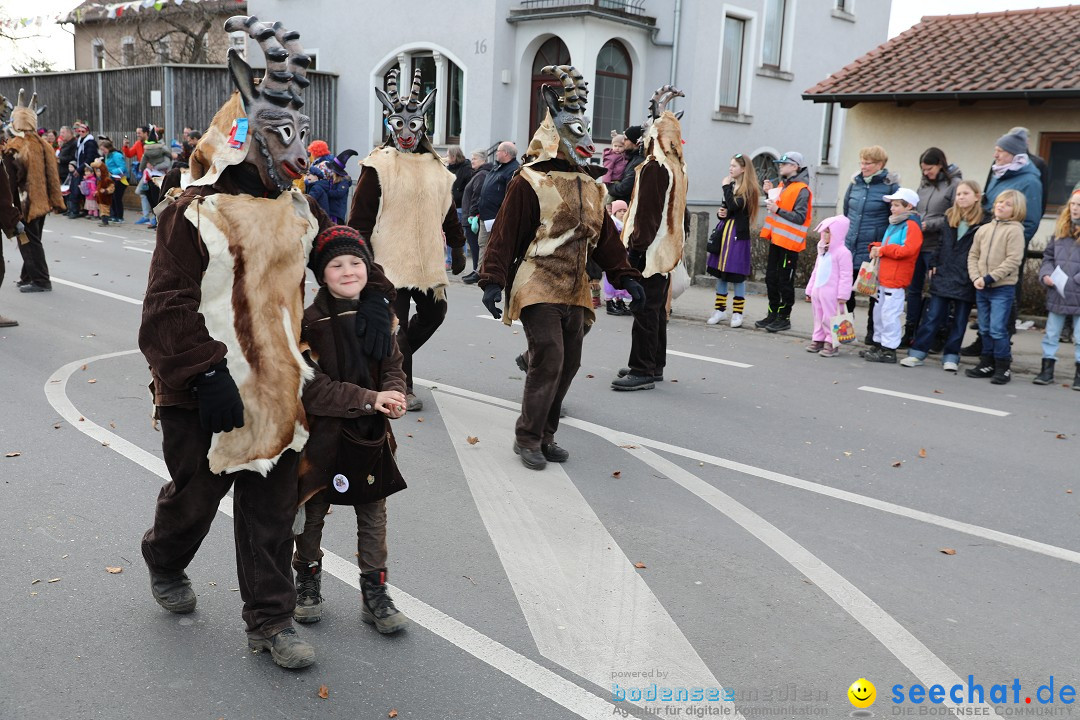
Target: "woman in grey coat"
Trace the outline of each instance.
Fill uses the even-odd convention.
[[[1041,372],[1032,382],[1044,386],[1053,382],[1054,368],[1061,331],[1067,317],[1073,317],[1074,328],[1080,320],[1080,190],[1074,190],[1067,204],[1062,210],[1055,227],[1054,238],[1044,251],[1043,260],[1039,273],[1041,281],[1047,286],[1047,306],[1048,314],[1044,338],[1042,342],[1043,354]],[[1073,390],[1080,390],[1080,343],[1074,347],[1075,357],[1075,375],[1072,385]]]
[[[935,147],[929,147],[920,157],[922,179],[917,192],[920,199],[916,209],[922,218],[923,244],[915,265],[912,281],[906,291],[906,319],[904,336],[900,347],[908,346],[922,318],[924,302],[922,297],[928,270],[939,247],[945,222],[945,212],[953,205],[955,189],[962,177],[958,168],[948,163],[943,151]]]

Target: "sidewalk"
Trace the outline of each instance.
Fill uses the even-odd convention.
[[[684,293],[672,303],[672,317],[701,323],[702,327],[722,332],[746,332],[768,334],[765,330],[759,330],[754,327],[754,322],[766,316],[768,311],[767,297],[763,294],[755,294],[754,290],[761,286],[755,283],[748,283],[744,324],[741,328],[732,330],[726,321],[716,326],[706,326],[705,321],[713,312],[715,293],[715,282],[692,284]],[[1041,342],[1044,331],[1040,328],[1034,327],[1028,330],[1016,332],[1013,342],[1013,373],[1036,375],[1039,371],[1042,357]],[[778,334],[803,338],[810,341],[813,320],[811,303],[803,302],[803,289],[797,287],[795,304],[791,317],[792,329]],[[864,299],[854,311],[858,339],[841,352],[854,354],[856,350],[865,347],[861,342],[865,329],[867,307]],[[1057,354],[1071,365],[1072,345],[1064,343]],[[975,358],[961,358],[961,371],[975,365]],[[973,341],[976,335],[975,330],[968,330],[965,337],[964,346]],[[931,355],[926,359],[927,364],[940,364],[940,355]],[[898,350],[898,360],[906,356],[906,350]],[[729,293],[729,312],[731,298]]]

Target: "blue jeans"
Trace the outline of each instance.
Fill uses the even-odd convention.
[[[1060,336],[1066,320],[1070,316],[1048,312],[1045,334],[1042,343],[1043,359],[1054,359],[1059,346]],[[1075,345],[1075,362],[1080,363],[1080,342]],[[1080,315],[1073,316],[1074,334],[1080,325]]]
[[[1011,360],[1011,348],[1009,327],[1016,286],[1008,285],[976,290],[976,304],[978,312],[979,335],[982,341],[982,356],[992,356],[996,359]]]
[[[728,280],[718,279],[716,285],[716,294],[726,296],[728,293],[728,284],[729,286]],[[745,297],[745,290],[746,286],[744,282],[737,283],[732,283],[735,297]]]
[[[941,327],[948,323],[950,305],[955,306],[955,313],[943,351],[942,362],[959,362],[959,353],[966,328],[971,307],[970,303],[959,300],[932,295],[923,307],[924,317],[915,334],[909,355],[921,359],[925,359],[936,335]]]

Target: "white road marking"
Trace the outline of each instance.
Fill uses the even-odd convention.
[[[610,720],[617,706],[605,700],[433,607],[395,586],[390,585],[396,604],[413,622],[439,636],[485,663],[582,718],[589,720]],[[45,393],[52,407],[73,427],[99,442],[108,443],[109,448],[148,470],[167,482],[170,478],[165,461],[87,419],[75,408],[66,394],[67,381],[80,367],[97,361],[138,353],[138,349],[105,354],[77,360],[58,369],[45,384]],[[323,570],[359,591],[358,571],[355,564],[336,554],[324,549]],[[219,512],[231,518],[233,514],[232,498],[226,495],[219,504]]]
[[[613,430],[587,421],[569,417],[560,421],[561,424],[578,428],[622,445],[639,444],[693,460],[710,464],[744,474],[907,518],[1065,561],[1080,565],[1080,552],[1044,543],[865,496],[746,464],[667,443]],[[518,403],[437,382],[414,378],[414,384],[473,399],[520,412]]]
[[[674,350],[667,350],[667,355],[681,357],[698,360],[740,368],[750,368],[754,365],[744,363],[688,353]]]
[[[119,239],[126,239],[126,236],[117,235],[115,234],[98,231],[89,231],[93,234]]]
[[[97,243],[103,243],[106,241],[98,239],[75,235],[70,236],[73,239],[77,239],[90,242]]]
[[[514,413],[447,393],[438,393],[435,398],[482,519],[507,575],[541,654],[602,688],[610,686],[613,671],[628,668],[656,667],[671,672],[664,680],[665,686],[719,688],[717,680],[560,465],[550,463],[542,475],[524,467],[512,451]],[[465,438],[477,431],[484,436],[481,442],[471,446]],[[725,702],[727,717],[742,717],[731,702]]]
[[[42,231],[44,233],[50,233],[55,232],[52,230],[43,228]]]
[[[766,520],[726,494],[670,461],[645,448],[624,449],[728,517],[757,538],[809,579],[870,633],[928,687],[937,684],[948,687],[965,682],[911,633],[855,586],[809,551]],[[982,707],[984,716],[999,717],[991,706],[984,704],[967,705],[945,700],[950,707]]]
[[[51,275],[51,281],[57,283],[86,291],[128,303],[142,306],[142,301],[131,298],[107,291],[58,278]]]
[[[125,245],[122,249],[142,252],[151,254],[155,251],[152,250]]]
[[[489,314],[479,314],[475,317],[483,319],[494,320],[500,323],[503,322],[501,318],[498,319]],[[512,324],[517,326],[521,326],[520,320],[514,320]]]
[[[906,399],[933,404],[1001,417],[1010,416],[1009,412],[1002,411],[971,405],[933,398],[868,386],[860,386],[858,390]]]

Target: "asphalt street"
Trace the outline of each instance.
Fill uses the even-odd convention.
[[[451,282],[447,322],[414,359],[423,410],[396,421],[400,463],[410,489],[390,498],[390,578],[398,605],[415,623],[399,636],[384,637],[360,622],[353,513],[337,507],[326,523],[325,619],[299,631],[316,646],[317,663],[306,671],[285,671],[247,648],[240,612],[228,498],[189,571],[199,597],[194,614],[174,617],[154,604],[139,547],[165,474],[136,331],[155,235],[130,223],[103,229],[88,221],[49,217],[44,238],[55,290],[40,294],[18,293],[19,252],[6,242],[7,281],[0,291],[0,311],[22,324],[0,332],[0,479],[7,659],[0,667],[0,718],[361,718],[848,717],[848,686],[863,677],[877,685],[876,717],[935,711],[1006,717],[1040,709],[1067,716],[1063,685],[1080,686],[1078,598],[1080,594],[1080,395],[1065,384],[1037,388],[1024,376],[1003,387],[945,373],[866,364],[851,353],[830,360],[806,353],[800,338],[672,320],[665,381],[651,391],[615,394],[608,385],[629,354],[631,318],[600,315],[588,338],[557,441],[572,454],[566,465],[528,472],[509,449],[523,378],[513,359],[525,346],[524,333],[488,318],[478,289]],[[963,701],[893,703],[894,687],[964,684]],[[968,676],[987,690],[984,703],[967,699]],[[1055,704],[1042,705],[1036,691],[1053,677]],[[994,684],[1010,686],[1006,702],[989,697]],[[703,688],[703,699],[681,699],[681,689]]]

